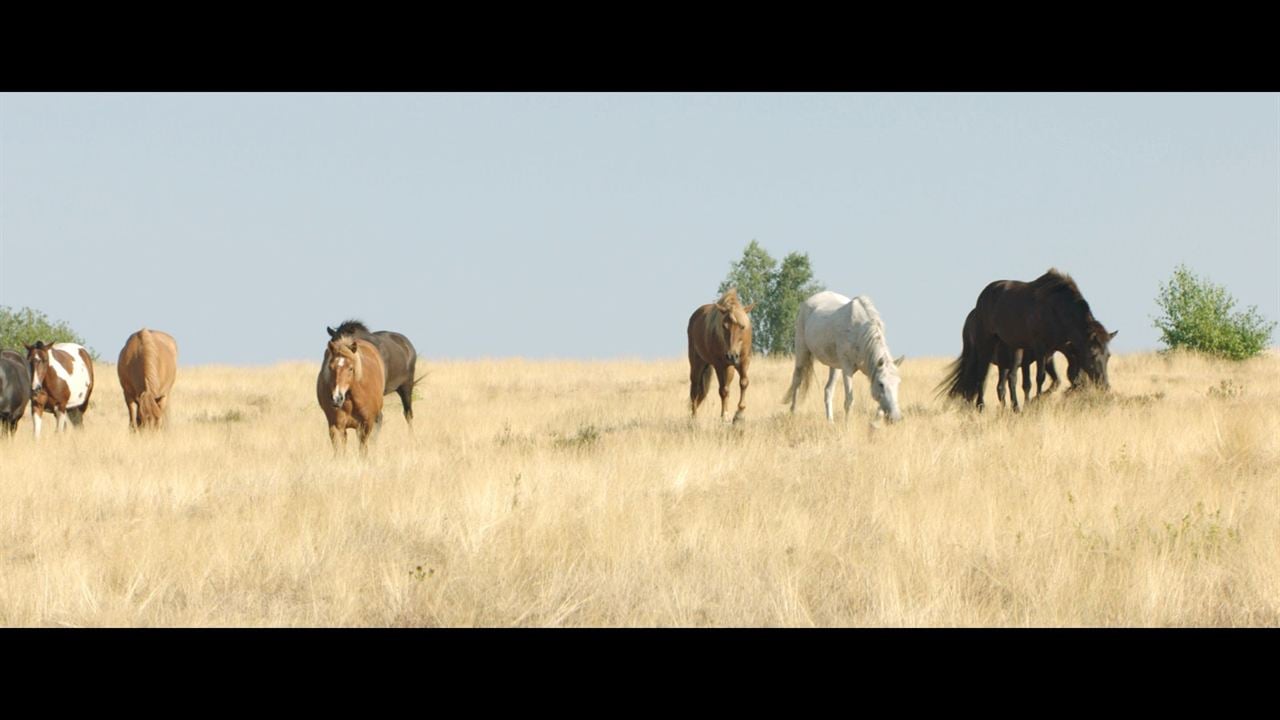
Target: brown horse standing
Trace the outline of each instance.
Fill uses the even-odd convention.
[[[164,417],[168,396],[175,381],[177,361],[177,348],[175,339],[165,332],[144,328],[129,336],[118,357],[117,371],[128,410],[131,430],[137,430],[149,427],[159,428]]]
[[[377,348],[367,341],[355,339],[329,341],[317,380],[317,398],[328,421],[330,438],[336,453],[339,448],[339,439],[345,449],[347,429],[355,429],[360,439],[362,453],[367,453],[369,436],[380,427],[382,420],[383,396],[385,369]]]
[[[727,419],[729,389],[735,367],[740,375],[740,396],[737,410],[733,417],[735,422],[741,418],[745,410],[745,394],[749,383],[747,371],[749,366],[752,340],[752,331],[749,313],[755,305],[742,306],[735,288],[725,293],[717,302],[699,307],[690,318],[687,329],[691,387],[690,394],[691,417],[696,417],[696,411],[708,393],[711,369],[714,368],[719,384],[719,392],[722,403],[722,420]]]

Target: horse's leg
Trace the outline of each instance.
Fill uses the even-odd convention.
[[[67,412],[64,408],[60,411],[55,411],[56,417],[56,431],[60,433],[66,431],[68,425]]]
[[[696,412],[700,404],[707,394],[706,382],[709,378],[705,377],[709,365],[691,353],[690,360],[690,402],[691,418],[696,418]]]
[[[1030,366],[1032,361],[1030,355],[1026,354],[1021,366],[1022,378],[1022,385],[1025,401],[1029,403],[1031,399],[1031,370]]]
[[[844,402],[845,422],[849,420],[850,413],[853,402],[853,382],[852,377],[857,369],[847,368],[842,372],[845,395]]]
[[[41,434],[42,422],[42,417],[43,413],[33,411],[32,417],[35,440],[39,440]]]
[[[811,370],[812,359],[808,350],[802,343],[796,342],[795,364],[791,384],[787,394],[791,397],[790,412],[794,414],[806,371]]]
[[[336,424],[331,424],[329,427],[329,434],[335,455],[339,453],[340,449],[340,443],[345,444],[345,430],[340,430]]]
[[[367,457],[369,450],[369,441],[371,436],[375,430],[375,425],[381,422],[375,419],[374,423],[364,422],[359,422],[356,427],[358,437],[360,444],[360,452],[362,456]]]
[[[396,389],[396,392],[399,396],[402,402],[404,416],[410,430],[412,430],[413,424],[412,398],[413,394],[413,385],[411,379]]]
[[[1020,406],[1017,391],[1017,373],[1022,361],[1024,351],[1020,348],[1013,350],[1012,357],[1012,361],[1007,370],[1007,378],[1012,408],[1014,412],[1020,412]]]
[[[129,414],[130,426],[130,431],[138,431],[138,426],[137,422],[138,404],[136,401],[132,401],[126,400]]]
[[[719,393],[722,403],[722,408],[721,419],[724,423],[729,421],[728,412],[728,406],[729,386],[733,379],[733,366],[727,366],[716,365],[715,368],[719,384]]]
[[[1054,352],[1049,352],[1045,357],[1041,365],[1037,378],[1039,384],[1043,385],[1045,373],[1051,378],[1051,383],[1047,392],[1053,392],[1059,384],[1059,378],[1056,371],[1054,359]]]
[[[834,391],[839,370],[838,367],[833,366],[829,368],[829,375],[828,380],[824,388],[824,405],[827,419],[832,422],[834,421],[833,402]]]
[[[1004,363],[1004,359],[1002,357],[997,365],[997,384],[996,391],[999,402],[1002,407],[1005,405],[1006,383]]]
[[[738,422],[743,416],[746,408],[745,399],[745,395],[749,383],[749,379],[746,370],[746,366],[738,366],[740,394],[738,406],[733,418],[733,422]]]

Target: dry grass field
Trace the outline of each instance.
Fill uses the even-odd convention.
[[[13,440],[0,439],[0,626],[1280,626],[1280,354],[1239,364],[1150,354],[1113,357],[1111,397],[1054,393],[1017,416],[995,404],[992,372],[983,415],[933,398],[947,359],[908,359],[902,369],[903,424],[873,428],[866,380],[858,375],[852,421],[825,422],[818,382],[793,418],[780,403],[791,373],[790,360],[754,360],[746,423],[723,426],[714,390],[696,423],[687,420],[687,361],[538,362],[517,360],[425,362],[414,434],[407,431],[394,395],[370,457],[361,459],[353,433],[347,455],[335,459],[315,396],[316,361],[255,368],[180,367],[167,429],[150,436],[131,436],[114,367],[103,362],[83,429],[34,442],[28,416]]]

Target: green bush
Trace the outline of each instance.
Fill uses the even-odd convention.
[[[83,345],[94,359],[98,358],[97,353],[86,345],[83,339],[77,334],[63,321],[51,321],[43,312],[26,307],[17,310],[4,306],[0,306],[0,349],[10,349],[25,355],[24,344],[34,344],[38,339],[50,344],[57,342],[70,342]]]
[[[731,264],[731,270],[717,290],[719,295],[736,286],[741,301],[744,305],[757,304],[751,314],[753,351],[760,354],[777,355],[788,355],[793,352],[795,319],[799,305],[811,295],[819,291],[822,287],[814,278],[808,254],[793,252],[784,257],[781,266],[754,238],[744,250],[742,258]]]
[[[1275,322],[1266,322],[1252,305],[1246,312],[1231,312],[1236,302],[1223,287],[1198,277],[1183,265],[1179,265],[1168,283],[1162,284],[1156,302],[1163,312],[1162,316],[1154,319],[1154,326],[1161,331],[1161,341],[1170,349],[1185,348],[1235,360],[1242,360],[1259,354],[1267,347]]]

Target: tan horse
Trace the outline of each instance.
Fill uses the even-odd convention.
[[[364,340],[346,338],[328,342],[317,382],[317,397],[328,421],[330,438],[336,453],[339,449],[339,439],[345,449],[348,429],[355,429],[360,440],[362,453],[367,453],[369,436],[380,428],[382,420],[383,396],[385,369],[380,354],[375,346]]]
[[[727,420],[729,387],[736,367],[740,377],[740,399],[733,421],[741,419],[745,410],[745,394],[749,383],[747,371],[749,366],[752,340],[751,320],[748,314],[756,304],[742,306],[735,288],[725,293],[719,301],[699,307],[690,318],[687,331],[690,368],[690,401],[691,417],[695,417],[698,407],[708,394],[711,371],[713,367],[719,383],[719,392],[722,403],[722,420]]]
[[[117,372],[129,413],[130,429],[137,430],[149,427],[159,428],[163,420],[169,394],[175,381],[177,362],[177,347],[174,338],[165,332],[144,328],[129,336],[118,357]]]

